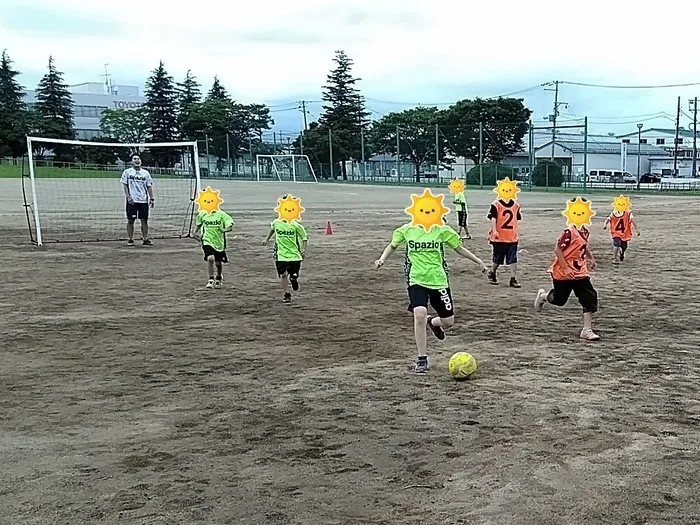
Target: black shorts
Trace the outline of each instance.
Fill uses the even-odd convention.
[[[468,218],[467,212],[463,211],[458,211],[458,226],[466,228],[467,226],[467,216]]]
[[[131,204],[127,202],[126,205],[126,211],[127,219],[131,222],[135,221],[137,218],[141,220],[147,220],[149,216],[149,203],[135,203]]]
[[[280,277],[285,274],[298,276],[300,272],[301,266],[301,261],[276,261],[276,266],[277,272]]]
[[[622,248],[623,251],[626,251],[628,247],[628,241],[624,241],[620,238],[618,237],[614,237],[613,240],[613,246],[616,247]]]
[[[215,250],[212,246],[204,244],[202,247],[204,254],[204,260],[206,261],[210,256],[214,256],[214,260],[217,262],[228,263],[227,255],[225,251],[219,251]]]
[[[493,252],[492,262],[498,265],[502,265],[504,264],[509,265],[517,263],[518,243],[492,242]]]
[[[450,288],[436,289],[431,289],[418,285],[412,285],[408,287],[409,302],[408,311],[412,312],[415,307],[426,307],[430,304],[440,318],[448,318],[454,316],[454,310],[452,297]]]
[[[548,294],[547,301],[551,304],[558,306],[564,306],[567,302],[572,291],[583,308],[584,313],[595,313],[598,309],[598,295],[589,278],[570,280],[553,280],[553,287]]]

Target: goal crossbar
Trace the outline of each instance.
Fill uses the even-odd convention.
[[[36,242],[37,246],[43,246],[43,241],[36,185],[36,178],[34,156],[32,145],[34,143],[74,145],[83,146],[114,147],[136,148],[145,149],[159,147],[193,147],[193,162],[194,173],[196,180],[194,191],[195,195],[190,196],[190,200],[193,201],[198,190],[201,190],[201,182],[198,145],[196,141],[163,142],[143,143],[112,143],[62,139],[58,139],[42,137],[26,136],[27,146],[30,181],[32,196],[32,212],[35,224],[36,232]]]

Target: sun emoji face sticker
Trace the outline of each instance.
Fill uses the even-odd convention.
[[[434,226],[440,226],[444,224],[443,218],[450,210],[443,205],[444,194],[433,195],[430,189],[426,188],[422,195],[411,194],[412,205],[403,210],[412,218],[411,226],[421,226],[426,232],[430,232]]]
[[[451,193],[455,194],[463,192],[465,189],[465,185],[462,180],[458,179],[453,179],[455,180],[452,180],[448,187]]]
[[[290,195],[286,195],[278,200],[278,205],[274,210],[278,215],[278,219],[290,223],[294,220],[301,221],[301,213],[306,210],[301,205],[301,199]]]
[[[567,226],[574,226],[579,229],[585,226],[592,226],[591,218],[596,215],[595,211],[591,209],[592,202],[580,197],[567,201],[567,209],[561,213],[567,218]]]
[[[622,195],[614,199],[612,205],[615,212],[621,213],[630,210],[631,203],[629,198]]]
[[[499,199],[504,201],[517,200],[517,194],[522,190],[516,185],[520,182],[516,180],[511,181],[507,176],[504,180],[497,181],[497,187],[492,191],[497,194]]]
[[[219,210],[223,200],[220,196],[220,190],[213,190],[208,185],[205,190],[199,190],[197,199],[195,201],[199,208],[199,211],[203,211],[210,215],[212,213]]]

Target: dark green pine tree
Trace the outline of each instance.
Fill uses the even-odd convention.
[[[220,82],[217,76],[215,76],[213,84],[207,96],[207,100],[215,100],[230,101],[232,100],[225,88]]]
[[[49,57],[48,71],[40,81],[36,90],[36,97],[37,101],[34,107],[34,114],[36,130],[39,135],[45,137],[72,140],[75,136],[73,127],[74,117],[74,106],[72,96],[63,78],[63,73],[57,70],[52,57]],[[57,161],[72,161],[71,146],[57,145],[51,147]]]
[[[343,161],[361,158],[361,129],[369,123],[369,113],[365,108],[365,101],[356,85],[360,79],[352,76],[353,61],[342,51],[336,51],[333,61],[337,66],[328,73],[327,84],[323,89],[323,112],[319,120],[321,127],[330,128],[333,141],[333,152],[334,160]],[[344,180],[347,176],[344,161],[340,167]]]
[[[0,157],[10,156],[15,157],[22,156],[26,151],[26,136],[29,132],[29,121],[27,107],[23,100],[23,92],[22,87],[16,79],[20,72],[12,70],[12,62],[7,52],[3,51],[0,61]]]
[[[183,82],[177,84],[178,127],[183,136],[188,136],[183,128],[183,124],[188,120],[188,116],[192,109],[200,102],[202,97],[201,90],[201,86],[194,75],[193,75],[189,69]]]
[[[167,72],[161,60],[159,65],[146,82],[146,90],[145,95],[146,101],[144,105],[150,126],[150,137],[153,142],[170,142],[178,139],[178,95],[173,78]],[[154,161],[157,165],[165,167],[172,167],[178,158],[178,151],[163,148],[152,152]]]

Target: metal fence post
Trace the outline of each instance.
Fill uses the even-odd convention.
[[[480,187],[483,188],[483,123],[479,121],[479,169]]]

